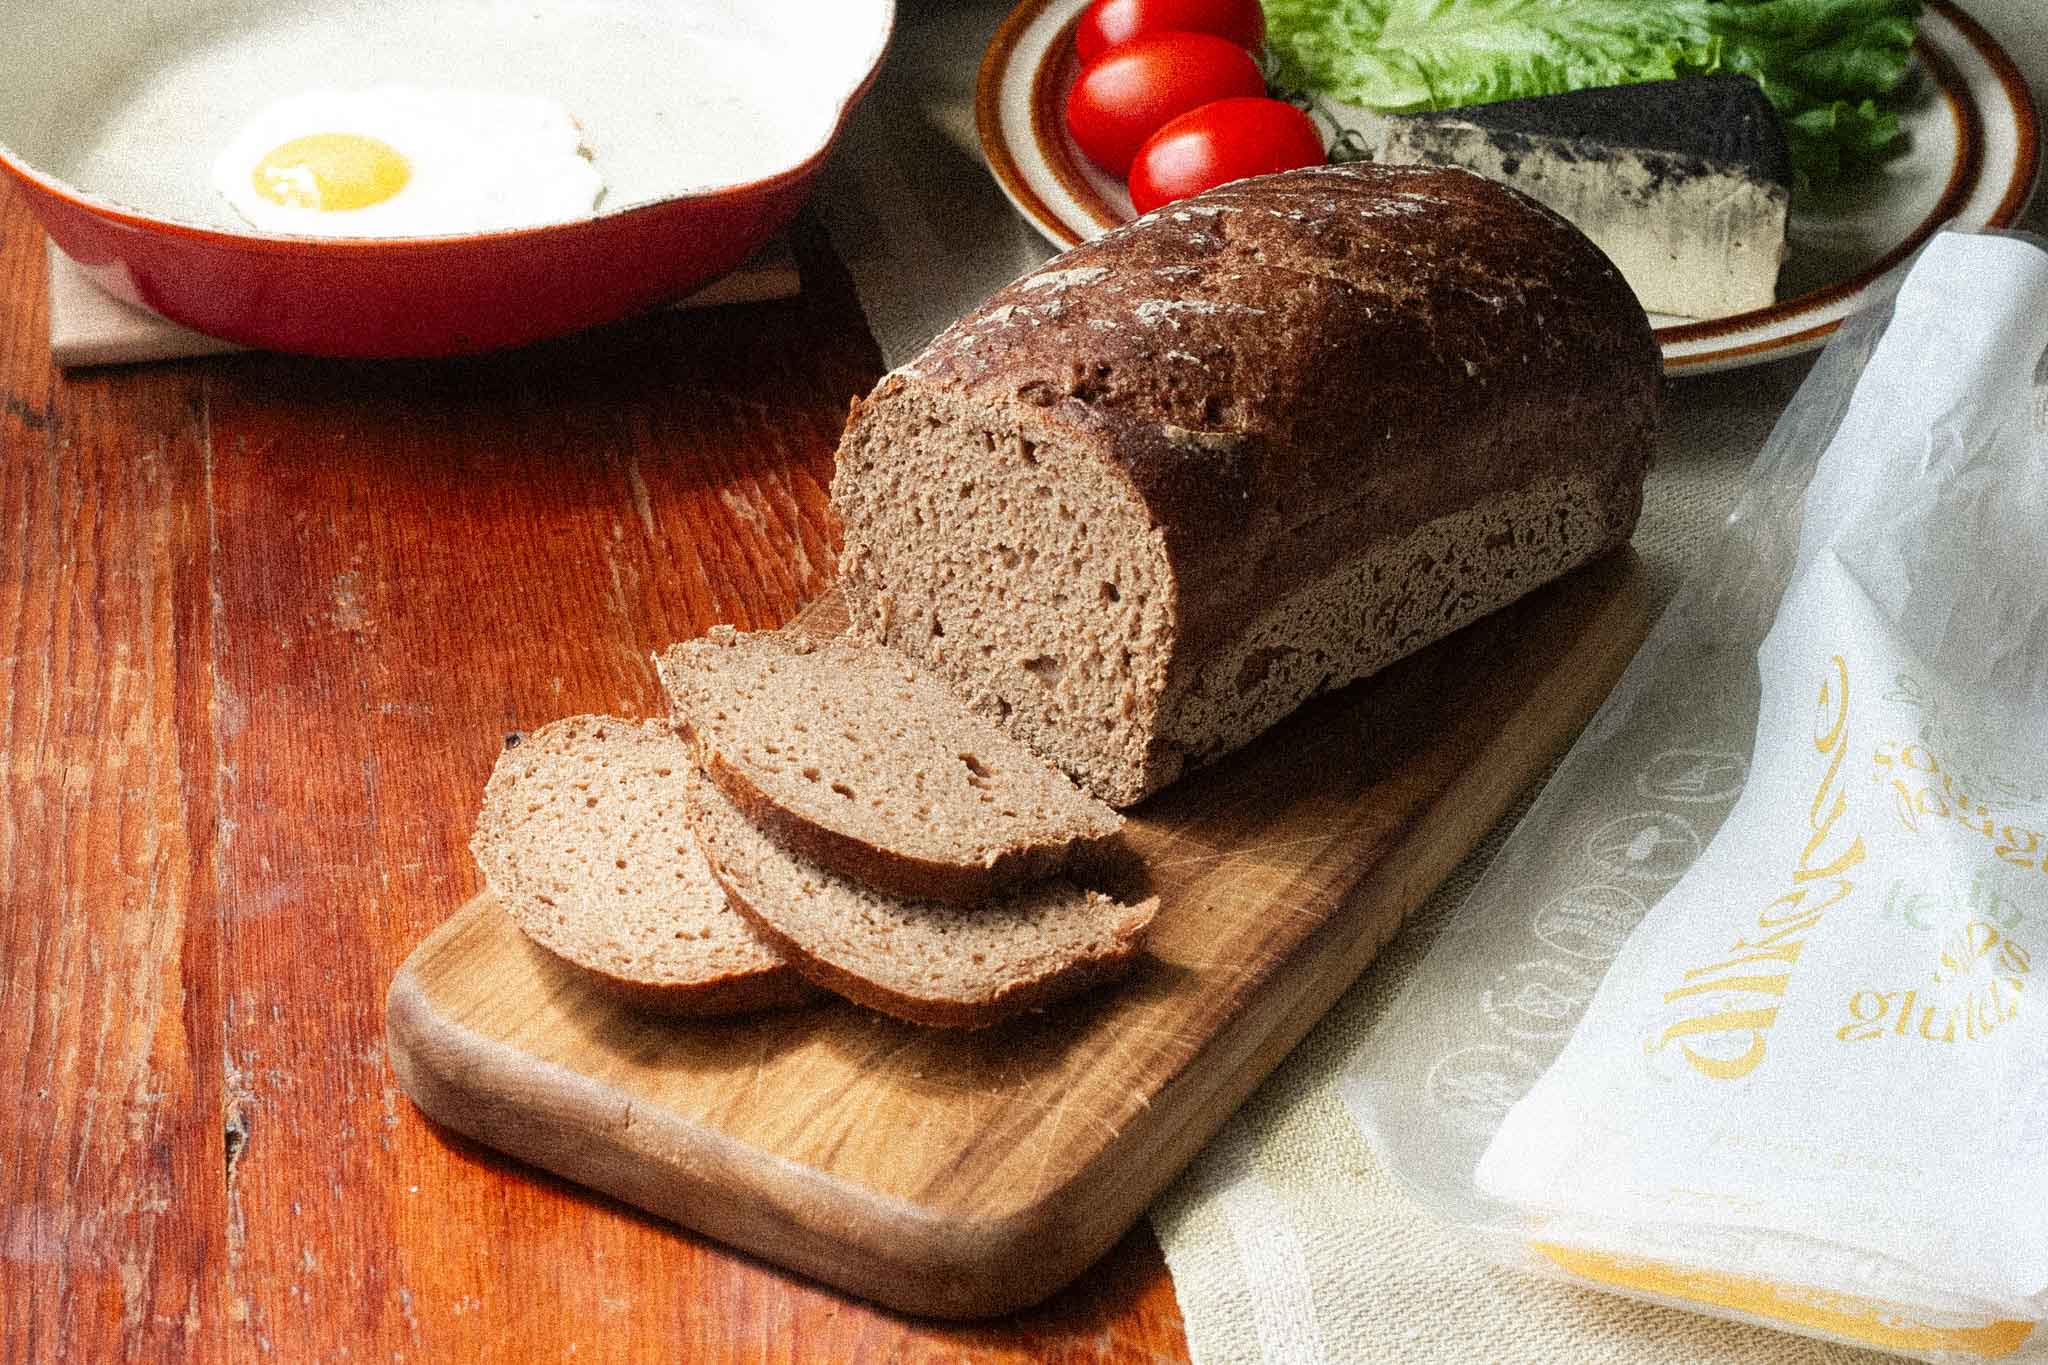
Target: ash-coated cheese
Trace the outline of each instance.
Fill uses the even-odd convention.
[[[1379,161],[1459,166],[1518,188],[1578,226],[1614,262],[1648,311],[1708,320],[1771,305],[1786,244],[1792,169],[1777,115],[1753,80],[1739,75],[1719,75],[1581,91],[1384,120]]]

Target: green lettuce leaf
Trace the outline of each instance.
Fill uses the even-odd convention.
[[[1277,61],[1276,84],[1387,112],[1412,112],[1586,88],[1728,71],[1752,75],[1779,110],[1801,180],[1824,185],[1878,161],[1900,145],[1896,115],[1886,107],[1906,68],[1921,0],[1265,0],[1269,46]]]

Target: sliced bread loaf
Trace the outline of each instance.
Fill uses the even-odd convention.
[[[969,904],[1060,871],[1074,853],[1114,837],[1122,819],[990,722],[973,714],[939,682],[885,646],[844,637],[818,642],[790,633],[741,634],[722,626],[703,639],[674,645],[656,661],[678,725],[695,740],[700,767],[748,818],[798,855],[887,895]]]
[[[641,1007],[688,1015],[729,1013],[794,1003],[814,995],[809,985],[729,907],[687,828],[684,774],[692,765],[687,748],[666,723],[578,715],[545,725],[503,752],[486,787],[471,850],[495,897],[532,941]]]
[[[764,833],[714,785],[694,772],[689,779],[691,823],[708,862],[734,905],[812,981],[862,1005],[911,1022],[950,1028],[982,1028],[1124,974],[1138,952],[1157,906],[1156,898],[1131,906],[1056,878],[973,909],[893,898],[803,860]]]
[[[1629,539],[1659,412],[1660,354],[1640,304],[1610,262],[1570,224],[1516,192],[1458,169],[1350,164],[1242,180],[1175,204],[1077,247],[995,294],[858,402],[837,453],[832,497],[845,529],[840,571],[853,633],[894,647],[1112,806],[1125,806],[1259,735],[1311,696],[1370,674]]]

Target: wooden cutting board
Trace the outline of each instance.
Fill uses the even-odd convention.
[[[985,1316],[1029,1305],[1058,1289],[1112,1245],[1592,714],[1644,636],[1648,614],[1638,561],[1626,553],[1590,567],[1366,682],[1312,704],[1265,739],[1132,811],[1127,835],[1161,901],[1148,955],[1131,981],[994,1030],[961,1035],[919,1029],[838,1003],[731,1022],[668,1023],[618,1006],[525,940],[487,895],[471,901],[421,943],[398,971],[388,994],[389,1050],[403,1086],[429,1117],[489,1145],[771,1261],[894,1308],[947,1317]],[[830,603],[805,614],[805,628],[831,634],[839,622]]]

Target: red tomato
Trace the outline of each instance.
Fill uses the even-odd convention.
[[[1146,34],[1167,31],[1195,31],[1221,36],[1254,53],[1263,46],[1266,26],[1260,0],[1097,0],[1085,11],[1076,28],[1074,40],[1080,61],[1085,65],[1111,47]]]
[[[1311,119],[1301,110],[1282,101],[1265,98],[1227,98],[1204,105],[1165,124],[1138,151],[1130,168],[1129,189],[1133,205],[1141,215],[1159,206],[1233,180],[1323,163],[1326,157],[1322,141]]]
[[[1204,104],[1234,96],[1264,95],[1264,80],[1255,62],[1245,50],[1214,34],[1171,32],[1140,37],[1114,47],[1083,69],[1067,100],[1066,119],[1075,142],[1089,158],[1114,175],[1124,175],[1140,145],[1154,132],[1175,117]]]

